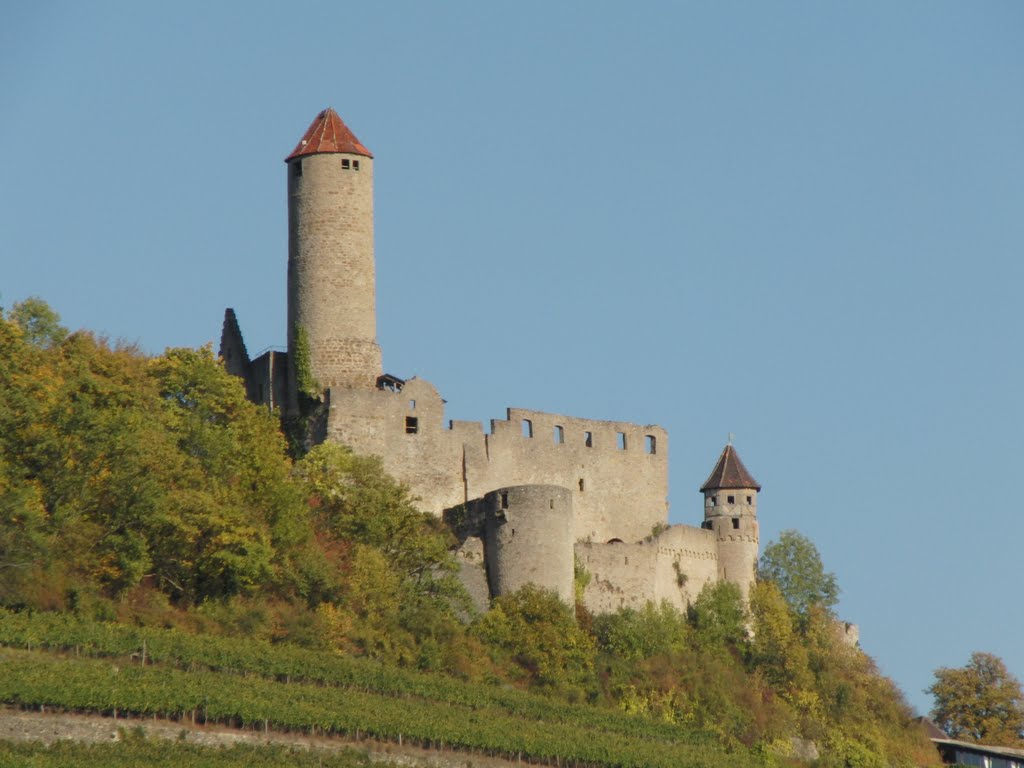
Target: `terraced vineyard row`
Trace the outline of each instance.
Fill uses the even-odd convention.
[[[665,743],[563,722],[527,720],[494,708],[478,709],[309,684],[286,684],[210,671],[186,672],[167,668],[132,666],[121,668],[103,660],[61,657],[38,652],[7,649],[0,651],[0,701],[28,707],[53,706],[66,710],[162,717],[239,726],[331,734],[364,735],[382,740],[411,742],[426,747],[474,750],[497,756],[562,763],[629,768],[652,767],[754,766],[758,764],[751,754],[725,754],[718,746]]]
[[[350,751],[334,754],[270,746],[235,746],[229,749],[207,747],[164,741],[130,739],[120,743],[84,744],[65,741],[52,745],[0,743],[0,766],[30,766],[34,768],[137,768],[142,765],[151,768],[278,768],[285,765],[295,768],[363,768],[372,764],[368,759]]]
[[[384,666],[369,660],[250,640],[189,634],[175,630],[145,629],[123,625],[83,621],[67,614],[33,614],[0,610],[0,645],[18,648],[67,651],[86,656],[133,658],[189,671],[206,670],[259,676],[269,680],[316,683],[399,697],[413,697],[476,709],[495,708],[525,719],[568,723],[638,738],[678,743],[718,745],[712,736],[676,726],[597,707],[568,705],[525,692],[476,684]]]

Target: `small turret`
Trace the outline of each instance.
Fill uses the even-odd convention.
[[[757,496],[761,487],[744,466],[730,441],[724,449],[714,469],[700,490],[704,497],[705,518],[702,527],[715,532],[719,555],[719,578],[738,584],[745,600],[754,579],[759,549],[759,540],[757,514]]]

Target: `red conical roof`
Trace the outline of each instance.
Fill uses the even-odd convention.
[[[360,142],[332,108],[328,108],[318,114],[293,151],[285,160],[286,162],[298,157],[321,153],[345,153],[362,155],[372,159],[372,153]]]
[[[746,469],[731,443],[726,445],[713,471],[700,489],[701,493],[710,490],[748,488],[760,491],[761,487]]]

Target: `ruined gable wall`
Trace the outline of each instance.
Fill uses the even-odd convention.
[[[331,389],[327,438],[347,445],[357,453],[382,457],[385,471],[409,486],[421,509],[440,516],[443,510],[463,503],[466,499],[462,475],[463,439],[473,439],[472,431],[467,434],[442,427],[443,403],[435,388],[424,380],[412,379],[398,392],[374,389]],[[416,419],[415,432],[407,432],[407,419]],[[483,436],[480,424],[476,424],[476,439],[482,446]]]

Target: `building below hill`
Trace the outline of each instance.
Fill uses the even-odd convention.
[[[403,379],[384,373],[376,329],[373,193],[373,156],[332,109],[321,111],[287,159],[289,249],[287,273],[288,352],[270,350],[250,360],[234,311],[226,309],[220,352],[228,370],[244,379],[249,398],[295,417],[313,413],[311,439],[339,441],[361,454],[380,456],[388,473],[408,485],[424,510],[445,517],[459,536],[463,579],[479,604],[529,583],[554,590],[567,602],[573,602],[575,562],[591,574],[582,599],[588,609],[598,614],[663,600],[683,610],[706,584],[722,580],[737,584],[745,597],[753,581],[758,552],[757,496],[761,489],[729,443],[702,488],[704,507],[701,526],[668,525],[668,434],[659,426],[587,419],[509,407],[503,419],[492,419],[486,432],[480,422],[445,421],[443,398],[434,386],[420,378]]]

